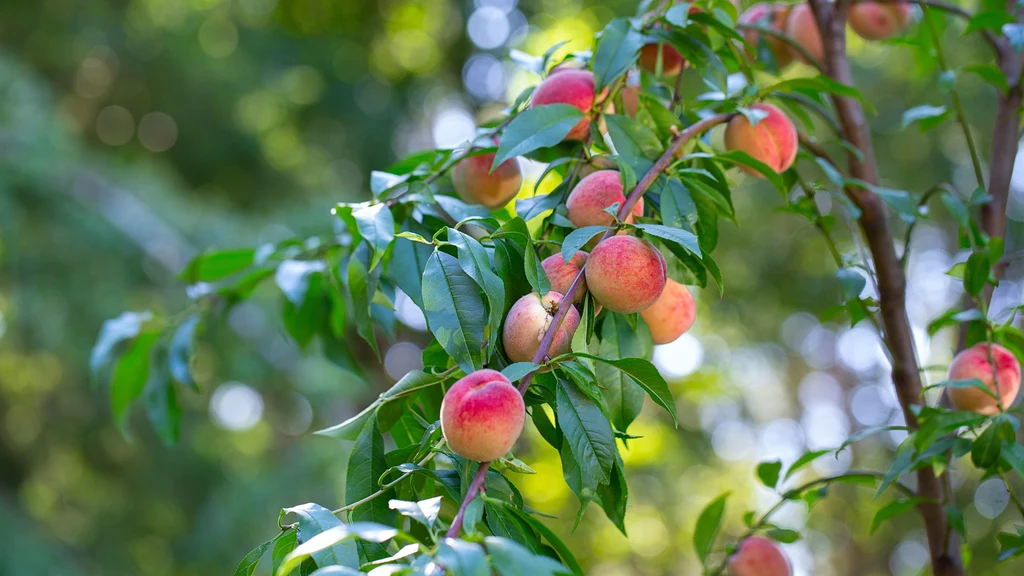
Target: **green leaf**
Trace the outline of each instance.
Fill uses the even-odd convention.
[[[639,52],[644,42],[642,34],[634,29],[627,18],[615,18],[602,31],[591,65],[594,73],[595,83],[595,93],[599,93],[629,69],[636,61]]]
[[[545,525],[534,518],[524,511],[508,503],[503,503],[503,509],[509,511],[514,515],[540,534],[557,553],[563,562],[571,571],[574,576],[584,576],[582,569],[570,550],[561,539]]]
[[[674,26],[681,28],[686,28],[689,24],[689,19],[690,3],[686,2],[676,2],[665,12],[665,20]]]
[[[877,434],[883,432],[899,430],[905,431],[909,429],[905,426],[896,426],[882,425],[865,428],[853,434],[835,451],[836,457],[850,445],[863,439]]]
[[[933,336],[942,329],[951,326],[956,326],[962,323],[967,322],[982,320],[984,317],[980,310],[972,308],[967,310],[951,309],[934,320],[928,325],[927,329],[929,336]]]
[[[374,418],[383,401],[379,399],[369,405],[356,415],[341,423],[328,428],[317,431],[315,434],[344,439],[344,440],[355,441],[370,418]]]
[[[532,290],[542,296],[546,294],[551,289],[550,282],[543,268],[541,259],[537,255],[536,247],[530,239],[524,253],[524,265],[525,273]]]
[[[312,556],[319,566],[337,564],[357,568],[360,564],[355,542],[344,542],[339,539],[324,547],[317,547],[325,541],[307,547],[315,537],[330,530],[344,526],[329,510],[317,504],[308,503],[302,505],[284,509],[285,514],[296,514],[299,519],[299,535],[303,544],[289,551],[275,570],[276,576],[286,576],[307,556]],[[276,565],[278,552],[276,544],[274,553]],[[300,553],[299,548],[306,546],[305,550]]]
[[[363,261],[354,255],[349,261],[347,269],[347,284],[353,306],[353,314],[358,334],[371,346],[378,358],[380,357],[379,349],[376,339],[373,321],[370,310],[373,295],[376,291],[377,277],[369,273]]]
[[[274,278],[276,283],[289,302],[296,306],[301,306],[306,299],[311,276],[326,269],[325,262],[318,261],[285,260],[278,265]]]
[[[474,535],[479,534],[478,525],[482,518],[484,510],[484,502],[481,494],[477,494],[465,509],[463,528],[466,533],[470,535]]]
[[[484,539],[484,543],[491,557],[493,567],[500,576],[553,576],[559,574],[572,574],[569,570],[559,562],[542,555],[534,555],[531,551],[517,543],[505,538],[490,536]]]
[[[397,241],[394,245],[389,267],[389,275],[394,279],[398,286],[418,307],[423,308],[421,281],[427,262],[433,252],[433,246],[410,240],[408,241]],[[418,226],[410,226],[409,233],[427,233],[426,229]]]
[[[241,271],[253,265],[255,257],[255,249],[246,248],[204,253],[192,260],[179,275],[180,279],[191,284],[199,282],[211,282],[223,279]]]
[[[609,229],[604,226],[585,226],[585,227],[574,230],[567,235],[562,243],[561,252],[564,262],[567,262],[594,237],[607,231]]]
[[[267,541],[250,551],[242,560],[237,567],[234,576],[253,576],[259,562],[273,541]]]
[[[702,563],[706,560],[713,548],[715,540],[721,525],[726,503],[729,493],[725,493],[713,501],[704,508],[697,519],[693,540],[695,552]]]
[[[179,440],[182,411],[177,402],[176,389],[166,373],[155,371],[146,385],[144,393],[144,402],[147,414],[151,424],[163,443],[167,446],[175,446]]]
[[[967,259],[963,280],[965,289],[970,295],[975,296],[981,293],[988,281],[991,267],[988,253],[984,251],[973,252]]]
[[[698,258],[702,258],[702,253],[699,245],[697,236],[691,232],[658,224],[637,224],[636,227],[646,233],[666,241],[677,245],[683,248]]]
[[[739,150],[731,150],[717,155],[716,158],[727,161],[737,165],[748,167],[756,171],[763,176],[778,190],[782,193],[786,193],[786,188],[785,183],[781,175],[775,170],[766,164],[754,158],[747,153]]]
[[[141,394],[149,377],[151,352],[159,336],[159,332],[146,332],[137,337],[126,352],[115,365],[110,392],[113,415],[122,432],[127,433],[127,411],[132,402]]]
[[[963,33],[966,36],[974,32],[982,30],[990,30],[999,32],[1004,25],[1014,22],[1013,16],[1004,9],[986,10],[975,13],[970,19]]]
[[[1008,81],[1000,68],[993,64],[976,64],[963,67],[963,71],[975,74],[984,81],[996,87],[1004,94],[1009,91]],[[1004,11],[1003,14],[1009,15]]]
[[[936,128],[944,122],[951,114],[949,110],[944,106],[939,106],[921,105],[908,110],[903,113],[902,120],[901,129],[907,127],[915,122],[919,123],[919,129],[923,132]]]
[[[124,312],[115,318],[105,321],[101,329],[91,353],[90,360],[90,368],[95,382],[104,366],[108,363],[113,349],[120,343],[138,336],[144,325],[153,319],[153,314],[147,310],[143,312]]]
[[[1004,439],[1002,449],[1000,452],[1000,461],[1006,466],[1013,469],[1021,478],[1024,478],[1024,446],[1010,439]]]
[[[858,298],[866,286],[866,278],[859,272],[855,269],[849,268],[843,268],[836,271],[836,276],[840,284],[842,297],[843,301],[850,301]]]
[[[529,362],[516,362],[502,369],[501,372],[509,381],[514,383],[520,380],[529,374],[536,371],[539,367],[539,365]]]
[[[298,546],[298,530],[292,528],[285,531],[280,534],[275,538],[272,550],[272,574],[277,574],[279,567],[290,552]]]
[[[918,503],[919,504],[928,500],[925,498],[911,498],[907,499],[902,499],[891,502],[877,511],[873,519],[869,533],[872,534],[879,528],[882,523],[905,513],[917,507]]]
[[[350,567],[359,565],[354,539],[359,539],[367,543],[379,545],[392,539],[398,534],[398,530],[381,524],[365,522],[357,522],[345,525],[335,519],[335,524],[318,532],[309,538],[303,537],[303,542],[286,556],[277,570],[276,576],[284,576],[300,565],[308,557],[312,557],[318,566],[340,565]],[[345,551],[343,558],[337,555],[339,549]],[[303,532],[301,513],[300,515],[300,532]],[[290,513],[296,509],[287,509]]]
[[[664,152],[664,148],[656,133],[641,122],[622,115],[614,114],[606,114],[604,118],[615,149],[619,156],[629,164],[633,164],[640,160],[655,160]],[[625,186],[624,190],[629,191],[633,187]]]
[[[446,538],[439,546],[435,557],[438,563],[447,569],[450,574],[461,576],[491,576],[491,569],[484,550],[480,545],[472,542],[450,538]]]
[[[440,511],[442,496],[435,497],[416,502],[397,500],[390,500],[388,504],[389,508],[396,511],[400,514],[411,518],[421,523],[429,529],[433,528]]]
[[[756,472],[757,476],[764,485],[769,488],[775,489],[778,484],[782,466],[782,462],[777,460],[769,462],[763,462],[758,465]]]
[[[598,384],[602,389],[602,394],[612,422],[616,429],[625,431],[640,413],[644,402],[645,392],[631,377],[613,366],[602,363],[594,367]],[[649,358],[653,352],[653,340],[648,329],[638,325],[635,331],[621,314],[609,313],[605,317],[601,326],[599,355],[606,358]]]
[[[370,272],[378,265],[385,252],[395,238],[395,223],[391,212],[386,204],[380,203],[354,211],[353,216],[363,239],[371,246],[373,255],[370,267]]]
[[[998,401],[999,399],[995,392],[986,386],[980,379],[974,378],[969,379],[947,380],[926,387],[924,391],[930,390],[936,388],[963,389],[978,389],[990,397]]]
[[[583,473],[587,474],[599,484],[608,482],[615,459],[616,448],[611,426],[599,406],[572,386],[560,381],[556,390],[556,400],[558,423],[565,437],[565,443],[571,450],[576,462],[580,464]]]
[[[168,368],[171,375],[175,380],[198,392],[198,388],[191,374],[190,361],[195,352],[195,336],[197,327],[199,323],[199,318],[198,314],[193,314],[180,324],[171,338],[168,350]]]
[[[479,286],[483,291],[487,299],[488,309],[488,327],[484,336],[488,343],[487,351],[484,357],[489,358],[494,349],[499,338],[499,332],[504,314],[505,292],[504,282],[491,270],[491,261],[485,248],[475,239],[454,229],[449,229],[448,239],[458,250],[458,260],[463,269]]]
[[[820,450],[816,451],[809,451],[805,453],[800,457],[790,466],[783,479],[788,479],[795,473],[806,466],[812,463],[823,455],[828,454],[832,450]]]
[[[647,392],[655,403],[667,410],[672,417],[675,425],[678,426],[677,408],[667,384],[656,367],[648,361],[640,358],[627,358],[615,360],[582,353],[569,353],[573,356],[587,358],[613,366],[629,376]]]
[[[553,193],[527,198],[521,198],[516,200],[515,205],[516,214],[526,221],[532,220],[547,211],[553,210],[560,204],[561,198],[560,194]]]
[[[953,504],[948,504],[944,506],[951,527],[962,537],[966,536],[965,520],[962,511]]]
[[[999,432],[999,421],[993,421],[985,430],[974,442],[971,451],[971,460],[974,465],[979,468],[984,469],[992,468],[999,462],[1003,441]]]
[[[422,292],[425,315],[430,329],[441,346],[467,374],[482,367],[483,340],[487,315],[479,287],[470,276],[465,273],[455,258],[441,251],[435,251],[428,260],[422,282]]]
[[[583,117],[584,113],[574,106],[566,104],[553,104],[533,107],[518,114],[505,128],[491,169],[493,170],[510,158],[527,154],[537,149],[553,146],[561,142]]]
[[[345,502],[357,502],[379,491],[379,480],[388,469],[385,458],[384,441],[376,418],[370,418],[365,424],[356,441],[348,461],[346,476]],[[384,524],[393,524],[395,516],[394,511],[388,505],[388,495],[394,493],[390,491],[384,495],[355,508],[349,512],[349,520],[353,522],[376,522]],[[370,545],[363,548],[367,555],[378,559],[387,555],[383,547]]]

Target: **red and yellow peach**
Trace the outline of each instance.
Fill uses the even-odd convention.
[[[446,393],[441,406],[441,425],[443,435],[450,449],[457,454],[471,460],[485,462],[501,458],[511,449],[521,434],[525,419],[525,406],[521,395],[506,377],[496,370],[482,369],[471,373],[457,381]]]

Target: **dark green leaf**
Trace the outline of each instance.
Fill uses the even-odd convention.
[[[717,158],[728,161],[734,164],[748,167],[756,171],[763,176],[778,190],[782,193],[786,192],[785,184],[780,174],[766,164],[754,158],[745,152],[738,150],[731,150],[717,155]]]
[[[384,454],[384,442],[376,418],[370,418],[365,424],[356,441],[349,459],[346,473],[345,502],[357,502],[379,491],[379,480],[388,469]],[[374,499],[352,510],[349,514],[349,520],[353,522],[376,522],[389,525],[394,522],[395,512],[388,506],[389,494],[394,492],[389,493]],[[386,556],[384,547],[372,546],[364,546],[364,551],[375,559]]]
[[[800,533],[793,530],[777,528],[774,528],[767,530],[766,534],[773,540],[783,543],[789,544],[798,541],[801,537]]]
[[[279,264],[275,273],[275,282],[290,303],[300,307],[305,300],[308,290],[311,275],[325,270],[325,262],[319,261],[285,260]]]
[[[563,241],[561,248],[561,255],[566,263],[595,236],[603,233],[609,229],[604,226],[585,226],[569,233]]]
[[[542,266],[542,261],[537,255],[536,248],[531,240],[528,244],[524,254],[524,267],[527,279],[533,291],[542,296],[546,294],[550,289],[550,282]]]
[[[999,433],[999,422],[997,421],[989,425],[985,430],[974,442],[971,452],[971,459],[973,464],[978,468],[987,469],[993,467],[998,463],[1002,447],[1003,441]]]
[[[654,131],[642,123],[627,116],[615,114],[604,115],[607,127],[616,151],[622,160],[632,164],[640,160],[655,160],[664,152],[664,148]],[[624,190],[631,190],[630,186],[625,186]]]
[[[373,320],[370,314],[370,306],[374,295],[376,291],[377,277],[369,272],[361,259],[354,256],[349,261],[347,269],[347,283],[353,306],[353,316],[356,324],[357,332],[371,347],[379,358],[380,354],[375,335]]]
[[[253,575],[260,560],[273,541],[267,541],[250,551],[242,560],[237,567],[234,576],[251,576]]]
[[[501,373],[512,382],[514,383],[520,380],[528,374],[536,371],[539,367],[538,365],[531,362],[516,362],[502,369]]]
[[[399,532],[392,527],[370,522],[357,522],[349,524],[343,524],[336,520],[337,524],[326,528],[310,537],[302,536],[302,543],[286,556],[277,570],[276,576],[283,576],[301,564],[305,567],[306,558],[311,556],[317,566],[343,565],[347,567],[358,566],[358,557],[354,539],[362,540],[364,545],[370,544],[383,548],[382,544],[395,537]],[[337,556],[339,548],[344,551],[344,557]],[[300,533],[303,532],[301,513],[300,515]]]
[[[487,316],[480,289],[470,276],[465,273],[455,258],[443,252],[435,251],[428,260],[422,282],[424,310],[430,330],[442,347],[467,374],[482,367],[483,340]]]
[[[991,265],[987,251],[973,252],[967,259],[963,280],[965,289],[971,296],[977,296],[984,288],[988,281]]]
[[[296,554],[297,548],[288,551],[275,571],[276,576],[282,576],[291,572],[305,556],[312,556],[319,566],[338,564],[351,567],[359,567],[359,558],[355,543],[351,541],[337,542],[325,548],[303,554]],[[299,535],[302,542],[307,544],[313,538],[320,534],[343,525],[328,509],[317,504],[309,503],[298,506],[284,509],[285,514],[295,513],[299,518]],[[278,557],[278,548],[275,544],[274,556],[276,565]]]
[[[395,238],[395,223],[391,212],[386,204],[381,203],[354,211],[353,216],[363,239],[371,246],[373,255],[370,267],[370,272],[377,266],[390,244]]]
[[[553,576],[557,574],[572,574],[569,570],[559,562],[545,556],[535,555],[528,549],[508,539],[490,536],[485,538],[484,543],[492,559],[493,568],[497,571],[500,576]]]
[[[421,523],[428,528],[433,528],[439,514],[441,505],[441,496],[415,502],[398,500],[391,500],[388,504],[389,508],[396,511],[400,514],[411,518]]]
[[[458,250],[458,260],[463,269],[478,285],[483,291],[487,299],[488,309],[488,326],[484,336],[488,343],[488,349],[484,357],[489,358],[499,338],[499,332],[504,314],[505,292],[504,282],[492,271],[490,258],[484,247],[475,239],[454,229],[449,229],[448,239]]]
[[[699,245],[697,236],[688,231],[657,224],[639,224],[635,226],[646,233],[682,247],[698,258],[702,258],[702,253]]]
[[[114,370],[111,387],[111,402],[114,419],[123,432],[127,432],[127,411],[132,402],[141,394],[149,377],[151,352],[160,333],[155,332],[148,332],[142,334],[135,339],[129,348],[116,364]]]
[[[480,545],[472,542],[447,538],[439,545],[436,555],[437,562],[446,568],[449,573],[458,576],[491,576],[491,569],[484,550]]]
[[[636,61],[640,49],[644,42],[643,36],[631,26],[630,20],[624,18],[618,18],[611,21],[601,33],[599,42],[592,61],[592,67],[595,79],[595,94],[600,92],[628,70]]]
[[[561,142],[583,117],[584,113],[574,106],[566,104],[552,104],[533,107],[518,114],[504,129],[498,150],[492,165],[492,170],[508,159],[527,154],[540,148],[553,146]]]
[[[625,431],[639,414],[643,406],[645,395],[644,390],[625,373],[610,365],[602,363],[595,367],[595,372],[609,415],[616,429]],[[653,341],[647,328],[639,326],[635,330],[630,327],[623,316],[609,312],[601,325],[599,355],[606,358],[649,358],[653,351]]]
[[[840,284],[843,301],[850,301],[858,298],[866,286],[866,277],[855,269],[849,268],[842,268],[836,272],[836,276]]]
[[[763,462],[758,465],[756,473],[762,483],[769,488],[775,489],[778,483],[782,467],[782,462],[777,460],[769,462]]]
[[[552,193],[550,194],[540,195],[529,198],[516,199],[515,208],[517,215],[527,221],[537,217],[547,211],[555,209],[559,204],[561,200],[561,194]]]
[[[598,484],[608,482],[615,459],[616,446],[611,427],[600,407],[574,387],[560,381],[556,391],[556,399],[558,422],[567,442],[563,446],[568,445],[571,449],[576,462],[580,464],[582,472],[596,480]]]
[[[677,409],[673,398],[667,384],[656,367],[648,361],[640,358],[627,358],[616,360],[580,353],[573,353],[574,356],[587,358],[614,366],[629,376],[646,391],[655,402],[667,410],[673,418],[674,423],[678,426]]]
[[[191,374],[190,362],[195,350],[195,336],[200,317],[194,313],[179,325],[171,339],[168,350],[168,366],[171,376],[177,381],[198,391],[197,387]]]
[[[517,517],[539,533],[558,554],[562,561],[572,572],[573,576],[584,576],[582,569],[570,550],[558,536],[543,524],[531,516],[526,512],[510,504],[506,503],[504,509],[510,511]]]
[[[427,262],[434,249],[430,246],[419,242],[408,240],[402,240],[395,243],[390,263],[389,274],[416,305],[422,309],[423,305],[422,298],[421,281]],[[418,233],[425,233],[427,230],[412,226],[409,232]]]
[[[220,280],[239,272],[253,265],[255,256],[255,249],[247,248],[204,253],[192,260],[180,274],[179,278],[187,283],[210,282]]]
[[[877,511],[872,521],[870,532],[872,534],[879,528],[882,523],[896,517],[917,507],[918,504],[927,500],[924,498],[912,498],[908,499],[902,499],[891,502]]]

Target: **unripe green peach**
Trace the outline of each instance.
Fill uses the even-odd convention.
[[[600,170],[590,174],[579,181],[573,189],[566,202],[567,214],[568,218],[576,227],[593,226],[610,226],[614,221],[613,216],[603,210],[617,202],[621,208],[626,199],[624,194],[619,172],[615,170]],[[643,199],[641,198],[633,208],[625,222],[633,222],[633,216],[641,216],[643,212]]]
[[[531,107],[561,103],[571,105],[588,114],[593,106],[595,99],[595,86],[593,73],[587,71],[567,67],[558,69],[541,82],[534,91],[531,98]],[[590,116],[584,116],[570,131],[563,140],[585,140],[589,132],[590,126]]]
[[[655,303],[640,313],[647,324],[652,335],[654,344],[666,344],[674,341],[691,328],[695,320],[696,309],[693,297],[687,287],[669,278],[664,289]]]
[[[495,153],[487,153],[463,158],[452,169],[452,184],[459,197],[468,204],[480,204],[491,210],[497,210],[508,204],[518,193],[522,183],[522,175],[518,161],[515,157],[505,161],[491,172],[491,167],[495,157]]]
[[[1004,409],[1009,409],[1015,401],[1021,387],[1021,366],[1016,357],[1006,348],[997,344],[992,345],[991,354],[995,368],[989,358],[988,343],[980,343],[957,354],[950,366],[948,376],[949,380],[957,380],[977,378],[990,390],[1000,397]],[[999,405],[995,399],[975,388],[949,388],[949,394],[952,405],[960,410],[966,410],[988,415],[993,415],[999,412]]]
[[[767,113],[756,125],[752,125],[746,117],[738,114],[729,121],[725,133],[725,145],[730,150],[739,150],[745,152],[755,159],[767,165],[777,172],[782,172],[791,167],[796,157],[799,143],[796,128],[786,115],[778,108],[770,104],[758,103],[749,108]],[[743,169],[756,176],[763,177],[758,172],[744,166]]]
[[[909,24],[911,16],[911,8],[909,3],[902,2],[892,3],[858,2],[850,5],[848,16],[848,22],[855,33],[867,40],[882,40],[890,38],[904,31]]]
[[[813,13],[808,3],[801,3],[792,7],[786,19],[785,33],[789,36],[819,62],[824,59],[824,51],[822,39]],[[794,58],[802,62],[807,62],[807,58],[800,51],[791,48],[790,50]]]
[[[505,376],[495,370],[483,369],[471,373],[457,381],[446,393],[441,406],[441,424],[443,435],[449,447],[457,454],[471,460],[485,462],[500,458],[510,450],[521,434],[525,418],[525,406],[521,395]]]
[[[792,576],[792,569],[788,560],[781,550],[770,540],[760,537],[751,537],[744,540],[734,554],[729,558],[728,565],[729,576]]]
[[[514,362],[531,362],[538,351],[541,341],[550,327],[554,315],[562,303],[563,295],[551,290],[542,298],[536,293],[530,293],[520,298],[511,308],[505,320],[502,336],[502,343],[508,358]],[[579,313],[568,302],[569,310],[558,328],[547,355],[553,357],[569,351],[572,338],[580,320]]]
[[[784,32],[786,19],[789,12],[789,7],[781,4],[758,3],[749,7],[738,19],[738,23],[772,29],[779,32]],[[793,58],[787,43],[777,37],[765,34],[764,40],[770,49],[777,65],[781,69],[792,62]],[[747,30],[743,32],[745,39],[752,47],[756,47],[761,38],[762,34],[752,30]]]
[[[561,253],[554,254],[544,259],[541,263],[543,269],[551,285],[551,291],[564,295],[568,293],[569,288],[582,269],[588,257],[588,253],[584,251],[579,251],[571,257],[567,264]],[[582,285],[585,287],[585,280]],[[582,296],[582,291],[578,294]]]
[[[659,251],[647,241],[630,235],[618,235],[602,240],[590,254],[585,270],[587,284],[598,303],[614,312],[625,313],[639,312],[653,305],[665,289],[667,278],[665,260]]]

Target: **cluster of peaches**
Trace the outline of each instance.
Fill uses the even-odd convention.
[[[567,294],[582,269],[587,287],[599,306],[618,313],[641,313],[657,345],[671,342],[687,331],[695,320],[695,303],[688,289],[667,277],[666,262],[659,250],[642,238],[623,232],[599,240],[589,254],[582,250],[567,260],[557,252],[541,262],[551,285],[550,293],[524,295],[510,308],[502,332],[502,345],[511,362],[532,362],[559,306],[570,306],[547,351],[548,359],[567,352],[581,317],[574,306],[584,293],[582,288]],[[441,411],[442,431],[450,449],[466,458],[484,463],[505,456],[520,436],[525,420],[525,407],[521,394],[506,377],[496,370],[480,369],[460,379],[446,392]],[[1001,346],[980,344],[958,354],[950,368],[950,379],[978,378],[999,400],[976,388],[951,388],[949,397],[956,408],[992,415],[1012,405],[1020,389],[1021,367],[1013,354]],[[820,60],[823,56],[822,42],[809,5],[754,4],[740,16],[739,23],[746,25],[746,39],[752,46],[761,41],[759,27],[779,31],[804,48],[800,51],[774,35],[763,38],[780,68],[808,54]],[[764,102],[749,107],[764,114],[755,125],[739,113],[728,122],[724,138],[727,149],[742,151],[780,173],[792,167],[800,143],[794,125],[780,109]],[[504,162],[492,171],[493,152],[466,156],[452,168],[453,187],[462,200],[498,211],[512,201],[521,189],[522,175],[516,158]],[[597,112],[610,109],[605,94],[596,94],[593,73],[568,65],[557,65],[533,92],[530,105],[569,104],[586,113],[564,140],[586,141]],[[566,200],[567,218],[577,227],[615,225],[608,207],[625,204],[626,198],[619,172],[613,169],[594,170],[588,165],[589,173],[576,184]],[[877,40],[891,37],[906,28],[910,18],[909,4],[860,2],[849,7],[849,25],[864,39]],[[743,542],[729,561],[732,576],[784,576],[792,573],[788,560],[771,540],[751,536]],[[640,67],[669,76],[680,73],[687,63],[673,47],[661,43],[644,46],[639,57]],[[644,204],[640,198],[624,222],[643,215]],[[603,167],[615,167],[612,159],[595,157],[589,163]]]

